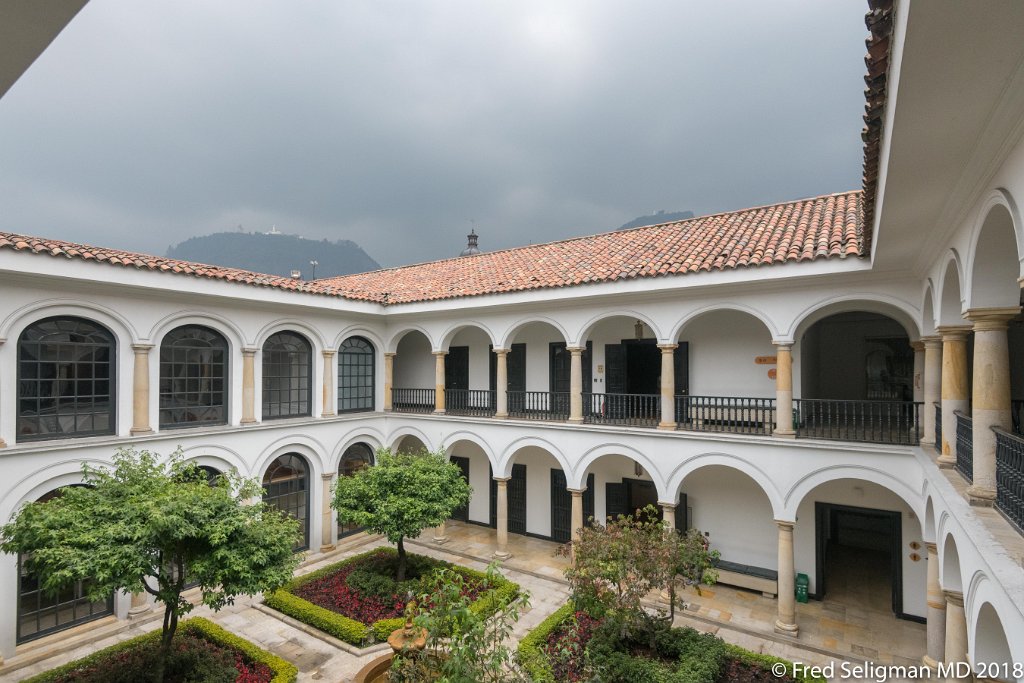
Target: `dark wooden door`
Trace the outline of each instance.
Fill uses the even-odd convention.
[[[621,482],[608,482],[606,485],[606,505],[605,513],[606,519],[615,519],[620,515],[628,514],[626,492],[626,486]]]
[[[674,387],[676,395],[688,395],[689,391],[689,385],[688,380],[689,376],[688,353],[688,342],[679,342],[673,354],[674,366]]]
[[[508,531],[511,533],[526,534],[526,465],[514,464],[512,470],[512,475],[507,484],[508,518]],[[490,509],[490,527],[497,527],[497,482],[493,477],[492,471],[491,484]]]
[[[635,394],[655,395],[660,393],[659,384],[661,369],[661,354],[654,339],[644,339],[642,340],[623,340],[622,345],[625,350],[625,362],[626,368],[625,377],[626,393]]]
[[[564,342],[552,342],[549,346],[549,384],[551,392],[569,392],[571,385],[571,356]],[[588,341],[581,358],[582,368],[582,392],[589,393],[592,389],[592,342]]]
[[[449,459],[460,468],[463,479],[468,483],[469,481],[470,463],[468,458],[456,456],[453,456]],[[467,522],[469,521],[469,507],[468,500],[466,505],[459,508],[452,513],[452,519]]]
[[[658,517],[661,518],[663,514],[658,502],[657,489],[652,481],[628,478],[622,480],[626,487],[626,497],[628,514],[635,514],[637,510],[642,509],[649,505],[653,505],[658,511]]]
[[[568,490],[564,472],[559,469],[551,469],[551,502],[552,506],[551,521],[551,539],[562,543],[570,541],[572,531],[571,508],[571,494]],[[587,487],[583,495],[584,522],[585,526],[594,515],[594,474],[589,474],[587,481]]]
[[[676,530],[683,532],[689,529],[688,502],[687,494],[680,492],[675,510],[675,518],[674,522]]]

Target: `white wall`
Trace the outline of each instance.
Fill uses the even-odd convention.
[[[435,358],[432,354],[430,343],[420,332],[412,331],[405,335],[399,343],[394,361],[393,374],[393,388],[414,389],[433,389],[435,385]]]
[[[693,510],[692,526],[710,534],[711,547],[719,551],[723,560],[772,569],[777,568],[778,558],[777,528],[769,500],[758,484],[742,473],[728,467],[712,465],[695,471],[685,479],[681,490],[688,495],[688,504]]]
[[[756,365],[754,361],[756,356],[775,356],[775,350],[770,334],[762,322],[748,314],[728,310],[709,313],[698,317],[682,330],[679,341],[689,343],[690,395],[697,395],[775,398],[775,381],[768,377],[768,371],[775,365]]]

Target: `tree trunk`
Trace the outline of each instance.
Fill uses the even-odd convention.
[[[162,683],[164,679],[166,663],[171,650],[171,646],[178,622],[178,616],[177,609],[168,604],[165,609],[158,660],[157,659],[154,675],[154,680],[158,683]]]
[[[402,583],[405,579],[406,569],[406,553],[403,542],[403,537],[399,537],[397,544],[398,561],[397,576],[397,581]]]

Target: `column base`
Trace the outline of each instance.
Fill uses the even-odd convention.
[[[130,608],[127,613],[128,619],[134,619],[151,612],[154,606],[148,603],[144,605]]]
[[[494,419],[508,419],[510,415],[506,412],[507,413],[495,413],[493,416]]]
[[[673,431],[677,429],[677,422],[660,422],[657,428],[662,430],[666,430]]]
[[[995,502],[996,494],[995,490],[984,487],[974,486],[970,486],[967,490],[968,499],[971,506],[978,507],[993,507]]]
[[[322,418],[334,417],[337,414],[334,412],[322,412],[321,417]]]
[[[329,545],[321,545],[319,551],[321,553],[326,553],[334,550],[338,547],[333,544]]]
[[[777,633],[795,638],[798,637],[799,631],[799,626],[796,624],[787,624],[777,620],[774,626],[774,631]]]
[[[941,469],[952,469],[955,465],[955,458],[945,455],[940,455],[936,461],[936,465]]]
[[[6,448],[7,446],[6,442],[1,438],[0,439],[0,448]],[[2,663],[2,660],[0,660],[0,663]]]
[[[922,664],[927,667],[933,671],[937,670],[938,662],[932,658],[926,653],[922,658]]]
[[[438,415],[442,415],[446,414],[446,410],[442,408],[443,409],[435,409],[432,414]]]
[[[779,438],[796,438],[796,431],[791,429],[785,430],[776,429],[772,432],[772,436]]]
[[[139,429],[133,428],[130,431],[130,435],[133,436],[148,435],[153,434],[156,432],[150,428]]]
[[[434,536],[432,540],[435,544],[442,545],[448,542],[449,538],[446,536]]]
[[[571,417],[566,420],[567,423],[574,424],[581,424],[584,422],[584,418],[580,417],[577,418]]]
[[[506,551],[496,551],[493,553],[493,557],[498,560],[502,560],[503,561],[508,559],[511,557],[511,553]]]
[[[391,407],[384,407],[383,410],[383,412],[388,413],[393,412],[393,408]]]
[[[242,419],[239,424],[243,426],[251,425],[260,423],[257,420],[253,419]]]

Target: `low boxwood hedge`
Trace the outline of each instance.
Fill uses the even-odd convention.
[[[299,670],[289,662],[224,629],[211,621],[200,617],[192,617],[180,623],[175,635],[186,634],[206,640],[227,649],[238,651],[251,662],[266,665],[273,673],[272,683],[295,683]],[[118,654],[142,645],[159,642],[162,632],[158,629],[148,633],[116,644],[30,678],[24,683],[50,683],[78,669],[100,664]]]
[[[567,603],[550,615],[524,637],[518,645],[517,653],[518,661],[533,682],[538,683],[557,683],[548,659],[542,648],[547,643],[548,637],[574,616],[575,612],[571,603]],[[795,676],[792,662],[772,656],[752,652],[738,646],[717,640],[721,643],[724,657],[750,666],[757,667],[770,672],[773,664],[780,663],[786,665],[790,676],[804,683],[825,683],[825,679],[815,678],[805,674]]]
[[[263,597],[266,605],[286,615],[353,645],[362,646],[386,640],[391,633],[404,625],[404,619],[400,617],[380,620],[368,625],[314,604],[294,594],[297,589],[310,582],[330,575],[345,567],[382,553],[397,556],[397,551],[392,548],[379,548],[344,559],[293,579],[277,590]],[[500,598],[510,599],[519,594],[519,585],[499,576],[493,589],[479,597],[469,608],[480,614],[492,614],[497,608]],[[482,582],[486,573],[455,565],[449,565],[468,579]]]

